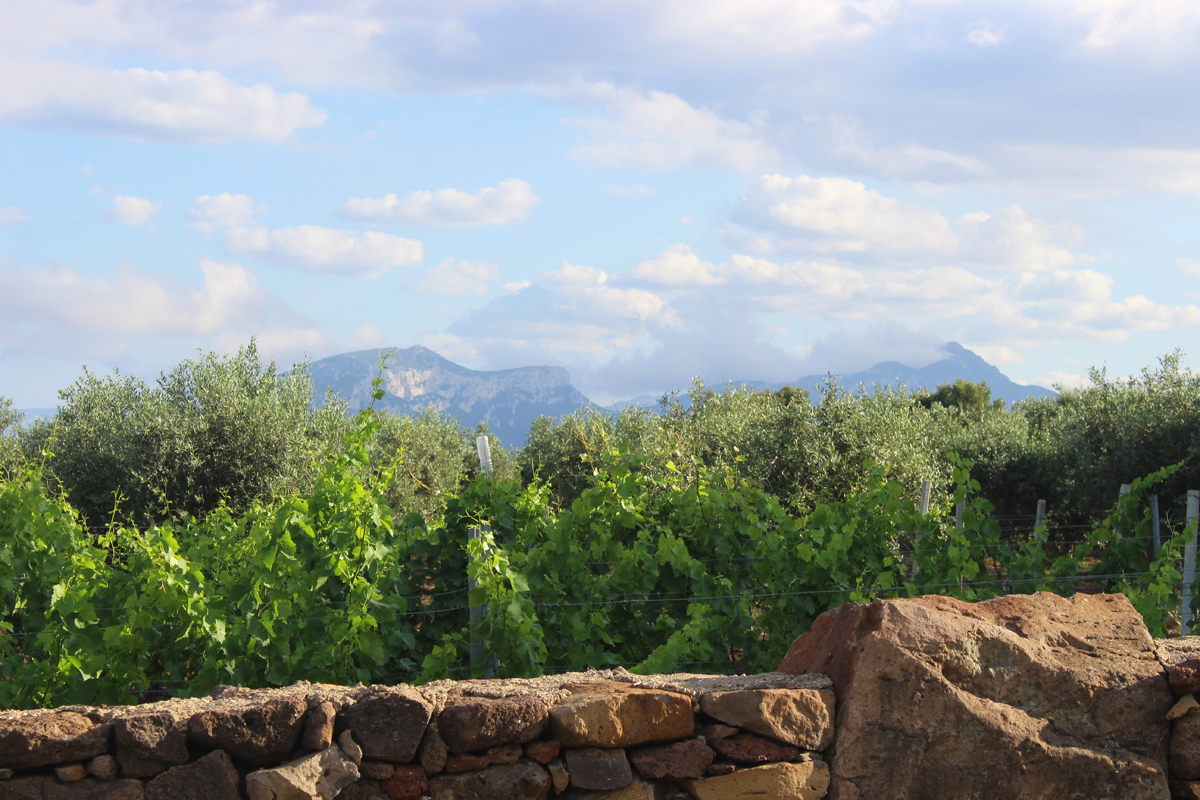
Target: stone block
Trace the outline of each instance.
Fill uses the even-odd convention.
[[[546,770],[531,761],[522,761],[513,765],[496,765],[480,771],[453,775],[447,774],[431,777],[429,789],[432,800],[546,800],[550,791],[551,779]]]
[[[216,750],[201,758],[188,764],[172,767],[150,780],[145,786],[145,800],[240,800],[240,776],[229,755],[221,750]]]
[[[633,752],[629,757],[632,764],[643,778],[653,780],[668,778],[673,779],[698,778],[703,776],[707,768],[714,760],[714,751],[701,739],[697,738],[671,744],[646,747]]]
[[[110,755],[105,754],[92,758],[87,765],[87,770],[90,774],[103,781],[108,781],[115,780],[119,775],[119,768],[115,758]]]
[[[448,749],[439,732],[437,725],[431,723],[426,729],[419,747],[418,758],[427,775],[432,775],[443,772],[448,754]]]
[[[307,750],[315,751],[324,750],[333,744],[334,725],[336,709],[330,701],[322,701],[316,707],[309,711],[304,727],[302,747]]]
[[[486,755],[466,754],[452,754],[447,757],[444,763],[444,772],[448,774],[457,774],[482,770],[488,767],[490,762]]]
[[[525,755],[538,763],[545,765],[559,756],[561,748],[561,743],[555,739],[541,740],[528,743],[524,746]]]
[[[331,800],[345,787],[359,779],[358,767],[345,754],[340,747],[331,746],[326,749],[307,755],[274,768],[261,769],[251,773],[246,778],[246,789],[250,800]]]
[[[382,690],[360,700],[339,714],[367,758],[405,764],[412,762],[432,714],[432,706],[417,692],[404,688]]]
[[[429,787],[426,773],[420,765],[399,765],[395,770],[391,778],[381,783],[381,788],[387,795],[395,800],[416,800],[424,794]]]
[[[789,762],[795,760],[800,756],[801,750],[793,745],[784,744],[775,740],[746,733],[741,733],[730,738],[713,741],[710,746],[718,754],[725,759],[741,764],[759,764],[779,762]]]
[[[634,780],[630,764],[623,748],[608,749],[593,747],[566,750],[565,757],[571,785],[580,789],[595,790],[608,790],[619,789],[629,785]]]
[[[141,781],[132,779],[105,782],[90,777],[76,782],[64,783],[49,775],[37,775],[0,781],[0,799],[5,800],[145,800],[144,787]]]
[[[617,748],[689,738],[694,734],[694,721],[691,698],[684,694],[662,690],[637,688],[614,682],[594,682],[570,686],[573,693],[550,709],[550,728],[566,748],[591,747]]]
[[[151,713],[139,713],[135,710],[116,716],[113,720],[115,756],[124,777],[140,778],[152,777],[171,767],[187,763],[190,757],[187,745],[188,719],[163,707]]]
[[[224,750],[237,761],[253,766],[263,766],[278,762],[290,756],[297,747],[307,709],[306,699],[299,695],[284,695],[245,707],[217,708],[200,712],[192,716],[188,723],[188,739],[203,747]]]
[[[800,763],[777,763],[737,770],[724,775],[680,782],[696,800],[763,800],[768,797],[791,800],[816,800],[824,795],[829,787],[829,769],[823,761],[811,761]]]
[[[714,693],[702,696],[700,700],[700,710],[711,717],[746,731],[769,737],[809,750],[824,750],[831,744],[834,733],[835,697],[832,690],[798,689],[758,689]]]
[[[54,767],[55,776],[61,781],[68,783],[76,782],[84,779],[87,775],[87,770],[84,764],[77,763],[58,766]]]
[[[86,760],[108,751],[112,725],[97,723],[80,713],[47,711],[19,715],[9,718],[0,718],[0,767],[18,770]]]
[[[1175,694],[1180,696],[1200,692],[1200,657],[1193,657],[1180,662],[1171,667],[1169,673],[1169,683]]]
[[[439,733],[451,752],[456,753],[483,750],[496,745],[512,743],[522,744],[537,739],[545,729],[549,720],[549,710],[544,700],[535,695],[521,695],[499,698],[478,697],[459,695],[448,697],[446,706],[438,716]]]

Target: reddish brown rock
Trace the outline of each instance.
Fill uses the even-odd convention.
[[[759,764],[794,761],[801,753],[799,748],[752,734],[741,733],[733,737],[713,741],[710,746],[722,757],[731,761],[742,764]]]
[[[1200,657],[1194,657],[1185,660],[1171,667],[1169,673],[1169,682],[1174,693],[1180,696],[1197,693],[1200,689]]]
[[[48,711],[0,719],[0,768],[23,769],[87,760],[108,750],[111,725],[98,723],[79,713]]]
[[[849,604],[820,616],[809,632],[795,641],[778,670],[794,674],[823,673],[831,677],[838,699],[830,800],[887,800],[891,798],[1016,800],[1022,798],[1160,800],[1168,796],[1165,756],[1168,733],[1165,715],[1175,701],[1142,618],[1123,595],[1077,595],[1068,599],[1041,592],[1032,596],[1008,596],[976,605],[943,597],[875,601],[867,605]]]
[[[439,733],[451,752],[458,753],[481,750],[500,744],[516,743],[521,744],[537,739],[545,729],[549,720],[549,709],[542,699],[534,695],[523,695],[500,698],[477,697],[458,695],[449,698],[438,719]]]
[[[487,757],[490,764],[513,764],[520,760],[523,752],[521,745],[514,743],[511,744],[499,745],[487,749]]]
[[[432,706],[414,691],[403,688],[381,690],[339,713],[366,758],[406,764],[413,760],[432,714]]]
[[[619,789],[633,783],[634,777],[623,748],[608,749],[593,747],[566,750],[565,759],[571,785],[580,789],[605,791]]]
[[[0,783],[0,799],[5,800],[144,800],[144,789],[141,781],[133,779],[105,782],[90,778],[67,784],[58,781],[53,775],[38,775],[7,780]]]
[[[656,780],[666,778],[676,779],[701,777],[714,759],[714,751],[701,739],[693,739],[672,744],[655,746],[639,749],[630,755],[630,761],[644,779]]]
[[[619,682],[592,682],[568,686],[572,693],[552,708],[550,725],[554,735],[566,747],[592,747],[615,748],[663,742],[691,737],[695,731],[691,697],[684,694],[659,689],[637,688]]]
[[[302,744],[304,749],[315,751],[327,749],[333,744],[334,724],[336,709],[330,701],[323,701],[310,711],[305,722]]]
[[[431,723],[426,729],[419,747],[418,758],[427,775],[432,775],[443,772],[448,753],[448,749],[445,743],[441,738],[436,724]]]
[[[561,743],[555,739],[532,741],[524,746],[524,751],[526,756],[540,764],[546,765],[559,756],[561,748]]]
[[[1172,726],[1169,761],[1170,771],[1173,777],[1187,781],[1200,780],[1200,715],[1194,714],[1176,719]]]
[[[357,781],[342,789],[336,796],[336,800],[393,800],[390,796],[382,790],[380,781],[366,778]]]
[[[432,800],[546,800],[550,791],[551,782],[549,774],[541,767],[529,761],[522,761],[514,765],[497,765],[478,772],[452,775],[441,775],[431,778],[429,790]]]
[[[401,765],[396,768],[392,777],[381,784],[382,791],[395,800],[417,800],[428,788],[428,782],[426,774],[423,768],[417,765]]]
[[[449,774],[455,774],[483,770],[490,765],[487,755],[461,754],[452,754],[446,757],[443,771]]]
[[[162,709],[149,713],[130,712],[113,719],[115,753],[121,772],[126,778],[150,778],[171,767],[187,763],[190,757],[187,747],[187,719],[169,710]]]
[[[87,770],[85,765],[78,763],[65,765],[55,767],[54,771],[57,778],[61,781],[68,783],[76,782],[84,779],[87,775]]]
[[[717,776],[729,774],[737,770],[737,765],[727,762],[715,762],[706,769],[706,774],[710,776]]]
[[[220,708],[200,712],[191,717],[188,724],[188,739],[203,747],[223,750],[236,760],[252,766],[263,766],[284,760],[296,749],[307,710],[307,702],[302,695],[286,695],[246,707]]]
[[[145,784],[145,800],[240,800],[239,786],[240,776],[229,755],[221,750],[216,750],[189,764],[170,768]]]

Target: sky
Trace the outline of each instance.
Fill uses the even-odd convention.
[[[958,341],[1022,383],[1075,386],[1094,365],[1128,376],[1180,347],[1191,364],[1200,348],[1200,5],[1190,0],[950,1],[946,0],[545,0],[311,1],[213,0],[6,0],[0,10],[0,387],[17,407],[49,407],[83,369],[153,377],[200,351],[232,351],[251,340],[282,367],[351,350],[420,344],[476,370],[558,364],[598,404],[690,385],[692,378],[783,382],[829,369],[847,374],[888,359],[919,367],[938,359],[944,342]]]

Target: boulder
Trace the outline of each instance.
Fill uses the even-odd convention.
[[[340,747],[331,746],[326,749],[305,756],[274,768],[257,770],[246,776],[246,789],[250,800],[331,800],[345,787],[359,779],[358,767],[343,752]]]
[[[231,707],[206,710],[191,716],[188,725],[188,739],[203,747],[225,750],[236,760],[252,766],[263,766],[286,759],[297,747],[307,709],[307,702],[303,696],[294,694],[281,696],[248,705],[238,704]]]
[[[188,719],[163,707],[153,712],[145,713],[134,712],[114,717],[113,722],[116,760],[124,777],[141,778],[153,777],[171,767],[187,763],[189,759],[187,744]]]
[[[561,741],[563,747],[593,747],[616,748],[690,738],[694,732],[694,721],[691,698],[684,694],[657,689],[639,688],[616,682],[599,681],[566,686],[572,693],[550,710],[550,726],[554,736]]]
[[[216,750],[201,758],[188,764],[170,768],[149,781],[145,786],[145,800],[240,800],[239,784],[240,776],[229,755],[221,750]]]
[[[750,732],[773,738],[807,750],[824,750],[832,743],[834,728],[835,694],[829,689],[753,689],[707,694],[700,698],[700,710],[717,720]]]
[[[655,780],[665,778],[675,779],[698,778],[704,775],[707,768],[714,760],[714,751],[701,739],[692,739],[667,745],[652,746],[640,749],[631,754],[630,760],[641,776],[646,779]]]
[[[338,714],[362,749],[364,757],[396,763],[410,763],[415,756],[434,708],[418,693],[407,688],[384,689],[360,700]]]
[[[90,778],[67,784],[58,781],[54,776],[39,775],[6,780],[0,784],[0,797],[4,800],[145,800],[142,781],[131,779],[105,782]]]
[[[513,743],[522,744],[537,739],[545,729],[549,720],[549,710],[544,700],[535,695],[518,695],[500,698],[479,697],[458,695],[449,697],[438,718],[439,733],[452,753],[461,753],[487,749],[496,745]]]
[[[1052,797],[1062,800],[1104,797],[1165,800],[1169,796],[1165,760],[1168,737],[1166,714],[1175,701],[1150,636],[1139,614],[1123,595],[1076,595],[1070,599],[1042,592],[1031,596],[1008,596],[977,604],[939,597],[875,601],[866,605],[848,604],[819,616],[810,632],[796,639],[780,667],[780,672],[828,674],[837,694],[837,725],[832,760],[831,800],[1007,798]]]
[[[622,788],[632,783],[634,779],[629,762],[623,749],[605,749],[594,747],[587,747],[578,749],[568,749],[565,754],[565,758],[572,786],[582,789],[593,790],[610,790]]]
[[[25,769],[86,760],[108,751],[111,725],[97,723],[80,713],[47,711],[30,713],[18,713],[0,718],[0,768]]]
[[[790,800],[815,800],[825,795],[830,783],[829,767],[823,761],[810,761],[801,763],[778,763],[737,770],[724,775],[693,780],[682,781],[683,785],[696,800],[752,800],[756,798],[786,798]],[[927,793],[908,795],[915,799],[933,796]],[[991,797],[985,794],[977,797]],[[965,800],[965,796],[960,796],[960,800]]]
[[[454,775],[440,775],[429,779],[429,792],[433,800],[546,800],[550,792],[551,780],[546,770],[529,761],[522,761],[514,765],[495,765],[481,771]]]
[[[746,733],[741,733],[732,737],[713,741],[710,746],[720,756],[730,761],[743,764],[760,764],[776,762],[788,762],[796,760],[801,754],[800,749],[792,745],[783,744],[775,740]]]

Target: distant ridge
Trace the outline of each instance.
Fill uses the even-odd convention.
[[[508,446],[518,446],[524,443],[534,419],[541,415],[558,416],[570,413],[589,402],[587,397],[573,387],[565,368],[549,366],[533,366],[491,371],[472,370],[451,362],[430,349],[418,345],[408,348],[382,348],[342,354],[312,362],[309,366],[316,401],[321,402],[327,389],[331,389],[347,401],[354,410],[368,406],[371,400],[371,382],[376,376],[381,353],[390,349],[393,354],[383,375],[386,395],[376,407],[402,413],[417,413],[433,408],[457,418],[462,425],[472,428],[481,421]]]

